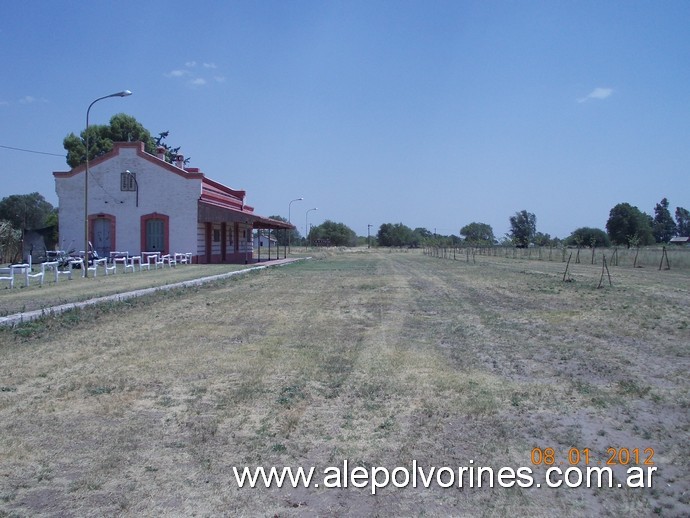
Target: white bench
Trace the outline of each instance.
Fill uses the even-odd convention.
[[[10,266],[5,268],[0,268],[0,281],[4,282],[4,281],[8,282],[10,290],[14,287],[14,271]]]
[[[193,255],[192,253],[175,253],[174,256],[177,263],[184,264],[191,264]]]
[[[139,264],[139,271],[141,271],[141,257],[139,256],[131,256],[133,257],[129,257],[129,262],[125,264],[124,269],[124,273],[125,271],[126,273],[127,269],[131,269],[134,273],[136,270],[135,264]]]
[[[25,281],[25,286],[28,286],[29,279],[27,275],[31,268],[27,262],[22,264],[14,264],[9,266],[12,270],[15,278],[20,277],[24,277]]]
[[[123,272],[126,272],[128,266],[129,258],[129,252],[110,252],[110,261],[115,267],[115,272],[117,271],[117,267],[118,263],[123,264]]]
[[[177,262],[175,256],[174,256],[170,254],[166,254],[166,255],[161,256],[161,261],[163,266],[167,263],[169,267],[173,267],[176,266]]]
[[[84,260],[81,258],[77,259],[73,259],[69,261],[69,267],[71,272],[75,268],[79,267],[82,273],[82,277],[86,277],[86,270],[84,264]],[[71,273],[69,278],[71,279]]]
[[[44,285],[45,269],[42,263],[40,270],[34,273],[31,264],[28,265],[28,268],[24,268],[25,282],[25,286],[28,287],[31,279],[39,279],[40,285]]]
[[[156,270],[159,266],[163,267],[164,264],[159,252],[142,252],[142,264],[148,263],[149,270],[151,266],[154,266]]]
[[[14,288],[15,279],[23,277],[24,279],[24,286],[28,288],[31,279],[39,279],[42,286],[44,281],[45,268],[42,266],[40,271],[34,273],[30,264],[24,263],[26,264],[14,264],[4,268],[0,268],[0,281],[7,281],[10,289]]]
[[[60,276],[66,276],[70,280],[72,280],[72,276],[73,266],[70,262],[66,270],[60,270],[58,261],[49,262],[43,263],[43,268],[48,269],[54,269],[55,283],[58,283]]]
[[[150,263],[147,258],[140,256],[135,256],[139,265],[139,269],[140,273],[145,267],[148,270],[150,270]],[[134,266],[134,261],[132,263]]]

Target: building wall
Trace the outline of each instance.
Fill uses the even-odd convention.
[[[198,222],[196,232],[196,239],[198,254],[198,262],[203,263],[218,263],[223,262],[223,251],[221,247],[223,243],[222,232],[223,225],[220,223],[212,223]],[[225,262],[230,262],[241,263],[246,259],[251,261],[253,252],[253,244],[251,240],[247,242],[245,236],[247,231],[251,237],[252,226],[238,223],[238,235],[235,235],[235,225],[232,221],[225,225]],[[209,258],[206,245],[209,228],[210,230],[211,253]],[[219,237],[217,242],[214,237]]]
[[[84,249],[84,175],[80,174],[69,178],[60,179],[56,177],[56,191],[59,201],[59,226],[58,247],[63,250],[67,251]]]
[[[254,248],[261,247],[268,250],[270,243],[270,248],[273,250],[277,248],[277,240],[273,239],[269,239],[269,237],[264,235],[259,236],[254,234],[254,242],[253,244]]]
[[[169,248],[166,252],[197,253],[197,213],[198,201],[201,191],[201,178],[186,178],[184,172],[178,174],[167,164],[157,158],[145,159],[137,153],[138,148],[133,145],[129,147],[121,147],[119,153],[108,160],[90,164],[89,187],[89,214],[93,216],[100,213],[114,216],[116,228],[114,250],[126,251],[133,255],[141,253],[141,215],[159,213],[169,217]],[[82,250],[84,245],[84,171],[68,176],[56,177],[56,191],[59,201],[60,247],[67,250],[71,249]],[[137,193],[133,191],[121,191],[121,173],[127,170],[135,174],[138,185],[138,208],[136,202]]]

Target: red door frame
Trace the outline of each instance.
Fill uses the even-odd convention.
[[[169,253],[169,216],[154,212],[146,215],[142,215],[140,221],[140,234],[141,238],[140,242],[141,248],[141,252],[148,251],[146,248],[146,224],[148,220],[157,219],[163,220],[164,226],[164,243],[163,250],[160,250],[161,254],[165,254]]]
[[[95,220],[100,219],[105,219],[109,221],[110,227],[110,248],[112,251],[116,250],[116,231],[116,216],[109,214],[99,213],[97,214],[89,215],[89,240],[91,243],[95,243]]]

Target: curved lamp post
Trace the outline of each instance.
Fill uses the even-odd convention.
[[[123,90],[125,91],[118,92],[95,99],[88,107],[86,114],[86,125],[85,138],[86,152],[85,169],[84,192],[84,218],[85,238],[84,249],[85,253],[84,264],[84,276],[88,277],[89,241],[89,231],[88,208],[88,186],[89,164],[89,135],[88,131],[89,127],[89,115],[91,107],[97,102],[104,99],[112,97],[125,97],[130,95],[133,93],[128,90]]]
[[[288,222],[291,224],[291,215],[290,217],[291,211],[291,204],[296,201],[301,201],[305,198],[301,197],[300,197],[289,202]],[[288,254],[290,250],[290,240],[291,230],[288,230]]]
[[[305,216],[305,251],[307,248],[309,231],[308,230],[308,215],[310,211],[315,211],[319,209],[317,208],[307,209]]]

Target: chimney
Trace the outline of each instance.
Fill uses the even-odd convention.
[[[157,158],[162,159],[160,160],[165,160],[165,147],[161,146],[158,146],[156,150]]]
[[[184,156],[180,154],[177,154],[175,158],[175,164],[178,168],[183,169],[184,169]]]

